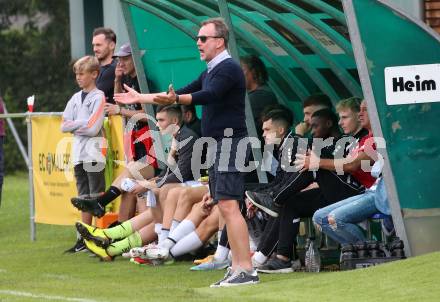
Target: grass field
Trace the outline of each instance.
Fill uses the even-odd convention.
[[[440,301],[440,252],[367,269],[354,271],[313,274],[307,273],[298,273],[271,276],[261,275],[261,285],[228,289],[209,289],[209,284],[218,280],[224,272],[192,272],[188,270],[190,263],[186,262],[160,267],[138,266],[120,258],[111,263],[102,263],[85,253],[73,255],[63,255],[62,251],[68,248],[74,243],[75,237],[73,227],[37,225],[37,242],[31,243],[29,237],[29,216],[27,175],[22,174],[6,177],[3,189],[3,201],[0,210],[0,301],[133,301],[378,301]]]

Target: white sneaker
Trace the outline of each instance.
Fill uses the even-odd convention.
[[[167,259],[169,256],[169,249],[157,245],[155,246],[148,247],[145,251],[145,254],[144,254],[147,259],[154,260],[156,259],[163,260]]]
[[[144,253],[145,247],[136,247],[131,249],[127,252],[122,254],[122,257],[127,258],[134,258],[141,257]]]
[[[156,246],[156,244],[152,243],[154,244],[149,244],[142,247],[136,247],[131,249],[127,252],[122,254],[122,257],[127,258],[134,258],[141,257],[141,258],[145,257],[146,250],[152,247]]]

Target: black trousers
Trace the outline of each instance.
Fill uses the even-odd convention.
[[[323,196],[320,189],[312,189],[296,194],[284,209],[280,212],[280,216],[276,218],[270,217],[266,225],[263,236],[257,250],[267,256],[271,255],[274,251],[291,259],[293,258],[293,247],[296,242],[296,237],[299,232],[299,217],[307,217],[312,216],[316,209],[327,205],[328,203]],[[296,209],[298,207],[302,209],[297,212]],[[299,216],[295,213],[301,214]]]
[[[314,182],[317,182],[322,193],[328,201],[335,202],[356,195],[363,193],[364,187],[358,182],[352,178],[350,174],[339,175],[335,172],[326,170],[319,170],[315,172],[308,171],[300,173],[290,173],[288,181],[283,182],[283,186],[278,191],[274,191],[271,193],[275,202],[281,205],[288,203],[293,198],[291,197],[300,192]]]
[[[300,221],[300,217],[312,217],[315,211],[330,204],[322,193],[320,189],[311,189],[297,194],[284,208],[279,217],[280,221],[279,233],[278,234],[279,240],[277,248],[277,254],[293,259],[293,248],[296,243],[296,239],[299,232]]]
[[[324,170],[319,170],[315,172],[310,171],[299,173],[290,173],[288,179],[276,190],[270,192],[275,202],[283,206],[280,216],[266,226],[265,232],[267,233],[260,244],[258,250],[268,256],[277,248],[277,253],[292,258],[293,246],[299,231],[299,218],[304,217],[311,217],[315,211],[321,208],[333,203],[355,195],[361,194],[365,189],[349,175],[339,175],[335,172]],[[319,189],[314,189],[302,192],[300,192],[314,182],[318,182]]]

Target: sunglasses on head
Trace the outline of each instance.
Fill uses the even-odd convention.
[[[196,39],[198,42],[199,38],[201,42],[204,43],[206,42],[208,38],[221,38],[223,37],[215,36],[210,36],[200,35],[202,36],[197,36]]]

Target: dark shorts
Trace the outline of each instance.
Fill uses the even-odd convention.
[[[78,164],[74,166],[74,174],[76,179],[76,183],[78,194],[78,196],[93,196],[105,191],[105,180],[104,171],[105,163],[90,163]],[[90,166],[93,170],[88,169],[87,166]]]
[[[250,151],[250,147],[242,148],[238,148],[241,138],[232,138],[231,149],[230,147],[229,157],[220,156],[222,149],[222,140],[217,140],[217,145],[215,150],[212,149],[207,152],[216,157],[214,163],[208,170],[209,180],[209,187],[210,193],[215,202],[222,200],[233,200],[242,201],[244,197],[245,186],[245,182],[244,178],[245,174],[240,168],[241,165],[246,166],[249,158]]]

